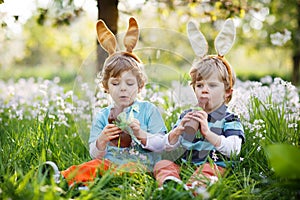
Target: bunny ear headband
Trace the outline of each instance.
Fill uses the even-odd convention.
[[[103,20],[98,20],[96,26],[98,40],[103,49],[111,56],[117,52],[117,41],[115,36],[108,28]],[[137,21],[132,16],[129,20],[129,26],[123,41],[124,45],[126,49],[126,53],[132,57],[137,61],[140,63],[140,59],[135,55],[132,52],[137,43],[139,36],[139,31]]]
[[[233,46],[236,34],[236,30],[232,19],[227,19],[224,24],[222,29],[219,33],[217,37],[215,39],[214,44],[217,54],[218,55],[209,55],[209,57],[213,58],[217,58],[219,59],[223,62],[227,69],[229,75],[230,83],[230,88],[232,88],[232,74],[230,65],[224,57],[225,53],[226,55],[232,47]],[[188,36],[191,46],[195,53],[199,58],[203,58],[207,54],[208,50],[208,44],[203,34],[199,30],[194,22],[190,21],[187,28]]]

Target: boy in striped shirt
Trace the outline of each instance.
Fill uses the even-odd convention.
[[[198,106],[203,109],[197,110],[187,110],[182,113],[173,129],[165,136],[165,150],[170,151],[182,146],[184,151],[180,156],[182,162],[190,162],[196,166],[195,171],[184,186],[187,189],[192,189],[195,194],[206,192],[206,186],[214,182],[225,173],[226,167],[231,166],[234,162],[234,156],[240,154],[241,146],[245,139],[243,127],[238,117],[233,113],[228,110],[227,104],[231,100],[235,78],[235,73],[225,58],[218,51],[218,55],[207,55],[205,51],[199,60],[195,61],[190,71],[191,84],[198,101]],[[170,160],[161,160],[154,166],[154,175],[160,187],[170,181],[174,181],[178,183],[183,183],[180,179],[180,167]],[[195,120],[200,124],[197,132],[193,134],[186,132],[184,125],[191,120]],[[193,34],[195,27],[190,25],[189,29]]]

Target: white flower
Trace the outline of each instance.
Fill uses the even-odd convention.
[[[264,84],[271,84],[273,80],[271,76],[266,76],[260,79],[260,81]]]
[[[217,182],[218,181],[218,177],[216,176],[212,176],[208,177],[210,178],[210,184],[213,184]]]
[[[257,149],[258,153],[261,149],[261,146],[258,146]]]
[[[270,35],[271,41],[272,44],[278,46],[282,46],[288,41],[291,39],[291,32],[286,29],[285,28],[283,33],[277,32],[273,34]]]
[[[218,159],[218,157],[216,153],[215,154],[215,150],[213,150],[212,157],[212,159],[216,162]]]

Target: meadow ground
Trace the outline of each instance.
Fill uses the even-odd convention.
[[[41,173],[40,166],[47,160],[54,161],[61,169],[90,160],[87,145],[90,124],[94,113],[100,108],[109,103],[106,95],[87,84],[78,80],[75,87],[68,89],[62,87],[59,78],[47,79],[28,78],[11,81],[0,81],[0,139],[1,146],[0,161],[0,199],[7,199],[169,199],[191,199],[190,193],[181,188],[168,187],[163,190],[158,190],[157,185],[150,172],[131,175],[114,176],[108,172],[89,185],[89,191],[79,191],[76,187],[68,188],[63,182],[56,184]],[[240,116],[245,129],[246,141],[243,146],[239,161],[220,181],[208,187],[211,199],[300,199],[300,189],[299,185],[300,175],[298,164],[300,160],[299,139],[300,111],[299,94],[295,86],[279,78],[266,77],[259,82],[249,81],[239,81],[235,88],[234,96],[229,107]],[[178,98],[189,94],[187,87],[175,81],[170,88],[162,90],[159,85],[153,84],[147,86],[141,97],[154,103],[160,108],[169,131],[176,121],[180,112],[190,105],[186,98]],[[181,175],[184,182],[192,174],[193,166],[185,163],[182,167]],[[194,199],[201,199],[200,195]]]

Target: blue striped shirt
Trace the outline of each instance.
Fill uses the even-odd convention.
[[[215,147],[204,138],[198,130],[195,137],[193,135],[192,139],[189,134],[183,133],[181,138],[180,143],[186,150],[181,157],[184,162],[188,161],[194,164],[199,165],[207,161],[208,158],[210,157],[217,165],[225,167],[227,162],[231,160],[220,153],[221,152],[216,151]],[[227,137],[235,135],[240,137],[244,143],[245,137],[244,130],[239,118],[234,113],[230,112],[225,104],[224,104],[216,110],[208,115],[208,125],[211,131],[219,135],[223,135],[223,136]],[[180,116],[174,128],[180,123],[182,119],[187,113],[191,111],[191,109],[183,112]]]
[[[151,134],[161,133],[164,134],[167,132],[164,122],[160,113],[157,107],[153,104],[149,102],[145,101],[135,101],[131,106],[125,109],[126,114],[128,116],[130,112],[133,112],[134,118],[139,120],[141,129]],[[136,144],[128,148],[122,148],[111,146],[108,144],[106,149],[106,153],[104,158],[108,159],[116,164],[124,164],[130,162],[139,162],[149,167],[153,167],[154,164],[161,159],[161,156],[158,154],[142,148],[141,145]],[[108,124],[108,118],[112,105],[107,107],[100,110],[96,115],[93,121],[92,126],[90,132],[89,143],[95,142],[103,130]]]

